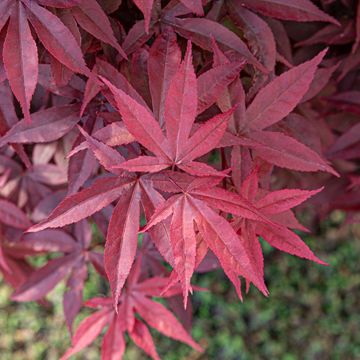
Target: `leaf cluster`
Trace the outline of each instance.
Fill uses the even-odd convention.
[[[66,281],[63,304],[66,324],[72,335],[74,320],[83,306],[83,291],[90,265],[108,281],[112,293],[85,301],[84,306],[98,309],[78,326],[63,360],[84,349],[106,328],[101,351],[102,359],[121,359],[125,350],[125,333],[154,360],[159,358],[147,325],[170,337],[202,351],[173,313],[154,298],[164,298],[180,320],[191,316],[191,293],[204,290],[192,283],[193,274],[221,268],[233,285],[239,298],[243,298],[243,281],[247,293],[252,284],[268,297],[269,292],[264,279],[264,262],[260,238],[278,250],[325,265],[311,250],[297,233],[310,231],[296,219],[293,209],[308,200],[313,207],[302,206],[311,228],[334,208],[348,211],[349,220],[356,221],[360,205],[358,165],[360,150],[359,103],[360,25],[360,6],[349,0],[313,2],[309,0],[195,1],[111,0],[3,0],[0,6],[0,269],[5,279],[14,289],[12,300],[46,302],[45,297],[60,281]],[[28,259],[39,254],[55,254],[45,265],[35,268]]]

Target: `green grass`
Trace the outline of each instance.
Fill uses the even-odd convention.
[[[258,359],[279,359],[283,360],[304,359],[360,359],[360,230],[354,227],[352,232],[340,230],[335,225],[327,224],[326,232],[317,237],[305,237],[306,242],[310,245],[317,255],[329,262],[331,266],[325,267],[281,253],[264,244],[266,281],[270,292],[269,298],[265,298],[256,289],[251,289],[242,303],[237,299],[234,291],[220,271],[194,277],[194,283],[209,288],[210,292],[200,292],[193,295],[194,313],[193,336],[207,350],[202,354],[198,354],[182,344],[165,338],[153,331],[159,353],[164,360],[195,359],[249,360]],[[58,286],[48,297],[54,306],[47,310],[36,303],[19,304],[9,301],[11,290],[6,284],[0,283],[0,360],[39,360],[58,359],[69,344],[69,337],[63,320],[62,309],[62,297],[63,285]],[[101,279],[92,271],[91,281],[86,284],[85,298],[93,297],[102,286]],[[98,349],[101,339],[74,359],[94,360],[100,358]],[[147,358],[129,342],[125,359],[132,360]],[[86,310],[77,318],[76,325],[90,311]]]

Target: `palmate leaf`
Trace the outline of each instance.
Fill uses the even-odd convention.
[[[212,208],[232,213],[245,218],[255,219],[261,222],[271,223],[266,217],[261,215],[252,204],[239,196],[219,188],[214,188],[215,183],[210,179],[197,184],[196,178],[188,177],[189,181],[182,190],[183,194],[174,195],[157,208],[153,216],[144,230],[148,230],[159,222],[171,216],[170,239],[175,261],[174,268],[182,284],[184,299],[184,305],[186,304],[187,294],[190,289],[190,280],[195,267],[196,252],[195,231],[195,222],[209,248],[213,251],[218,258],[223,268],[237,289],[238,276],[240,275],[253,282],[262,291],[266,294],[267,292],[263,279],[256,276],[256,272],[250,259],[238,239],[236,234],[228,222],[221,216],[215,212]],[[165,181],[171,183],[178,177],[168,172],[168,176],[162,179],[161,187],[170,190],[172,186],[166,186]],[[182,189],[178,186],[174,191],[178,193]],[[153,186],[160,184],[156,179]]]
[[[85,305],[89,307],[99,309],[95,313],[86,318],[81,322],[72,339],[72,345],[63,356],[61,360],[65,360],[74,354],[80,351],[90,344],[101,332],[108,324],[108,327],[103,339],[102,346],[102,359],[112,359],[117,356],[121,358],[125,350],[124,334],[127,330],[131,339],[150,356],[155,360],[159,359],[152,337],[146,324],[155,329],[166,336],[185,343],[199,351],[203,350],[191,337],[172,313],[163,305],[149,298],[146,285],[150,280],[160,285],[158,296],[160,295],[161,289],[166,283],[167,278],[159,277],[155,277],[143,280],[139,279],[141,272],[141,256],[139,256],[131,272],[127,285],[127,292],[123,294],[118,304],[116,304],[116,311],[112,306],[112,300],[107,298],[94,298],[87,301]],[[172,296],[179,294],[179,289],[170,292]],[[139,314],[143,321],[135,318],[135,314]]]
[[[192,43],[188,42],[187,52],[183,61],[173,76],[169,85],[167,94],[164,103],[164,120],[166,128],[166,138],[159,124],[150,112],[140,104],[121,90],[115,87],[107,79],[101,78],[114,95],[120,113],[128,130],[142,145],[155,154],[157,158],[152,158],[148,156],[141,156],[121,164],[116,167],[130,171],[155,172],[172,166],[176,166],[192,174],[215,175],[217,171],[204,164],[191,163],[196,159],[215,148],[225,132],[227,122],[233,111],[232,109],[209,120],[198,128],[194,134],[190,136],[197,112],[197,82],[192,63],[191,48]],[[210,95],[211,101],[215,101],[217,92],[220,96],[222,90],[232,78],[220,86]],[[228,67],[224,66],[221,71],[228,73]],[[237,63],[235,68],[239,67]]]
[[[254,221],[249,219],[243,220],[238,229],[241,229],[241,235],[246,239],[248,238],[253,239],[255,234],[261,236],[272,246],[282,251],[325,265],[327,264],[313,254],[313,253],[300,237],[286,227],[298,226],[297,222],[292,220],[293,215],[290,209],[302,203],[322,190],[322,188],[313,191],[294,189],[285,189],[266,193],[259,198],[258,175],[258,170],[256,167],[243,183],[240,192],[246,199],[257,199],[254,204],[259,212],[267,216],[274,221],[274,225],[269,225],[263,222]],[[282,215],[282,217],[276,216],[277,215]]]

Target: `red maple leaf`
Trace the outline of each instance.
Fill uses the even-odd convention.
[[[141,255],[136,261],[127,282],[126,287],[114,310],[112,299],[108,298],[94,298],[85,302],[85,306],[99,309],[98,311],[83,320],[78,327],[72,339],[72,345],[61,359],[65,360],[74,354],[80,351],[93,342],[95,338],[99,336],[104,327],[109,326],[102,341],[102,359],[121,358],[125,351],[125,344],[124,333],[128,332],[130,339],[153,359],[159,359],[152,337],[145,323],[166,336],[185,343],[197,350],[202,351],[201,347],[195,342],[176,318],[164,305],[151,299],[154,296],[159,297],[168,280],[164,277],[153,277],[140,280],[141,270]],[[176,287],[161,296],[165,298],[178,294],[181,290]],[[140,315],[142,321],[134,315]]]
[[[153,153],[156,157],[144,155],[127,161],[119,165],[114,165],[115,168],[119,168],[134,172],[156,172],[171,167],[176,167],[191,174],[200,176],[221,175],[206,164],[193,161],[216,147],[225,132],[228,120],[234,109],[232,109],[209,120],[198,128],[192,135],[191,133],[197,112],[198,104],[197,82],[192,64],[191,45],[189,41],[185,58],[174,75],[169,86],[164,105],[164,115],[166,127],[166,138],[159,124],[148,110],[121,90],[116,88],[107,80],[103,78],[103,80],[114,94],[117,106],[127,128],[137,141]]]

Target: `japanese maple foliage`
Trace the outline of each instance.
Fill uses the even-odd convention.
[[[310,231],[296,219],[293,209],[299,205],[311,217],[310,226],[334,209],[347,210],[349,221],[359,221],[360,91],[360,6],[356,1],[264,0],[241,1],[183,0],[160,1],[146,0],[2,0],[0,7],[0,267],[4,280],[14,288],[12,299],[18,301],[37,301],[47,307],[46,295],[61,281],[66,283],[63,302],[65,322],[72,336],[72,344],[62,358],[67,359],[88,346],[106,329],[101,348],[101,359],[122,359],[126,345],[124,334],[153,359],[159,358],[148,326],[199,351],[203,350],[188,333],[191,316],[191,294],[198,289],[193,274],[221,268],[233,285],[239,298],[243,300],[243,278],[247,292],[252,284],[266,296],[272,291],[266,285],[261,240],[279,250],[324,265],[325,261],[316,256],[297,233]],[[83,299],[83,290],[88,280],[89,265],[109,284],[110,291],[92,299]],[[73,330],[73,322],[83,306],[98,309]],[[34,268],[29,259],[40,254],[48,259],[42,267]],[[160,296],[166,300],[172,311],[156,300]]]
[[[154,296],[161,296],[161,291],[167,282],[167,277],[157,277],[157,276],[139,281],[141,276],[141,261],[142,257],[140,253],[128,279],[127,285],[115,309],[112,304],[112,300],[108,298],[94,298],[87,301],[84,306],[95,308],[100,308],[100,310],[84,320],[79,326],[74,336],[72,346],[63,357],[62,359],[67,359],[73,354],[81,350],[92,342],[96,336],[98,336],[103,328],[108,324],[110,325],[103,339],[102,358],[119,358],[123,355],[125,348],[125,343],[123,333],[127,331],[131,339],[150,356],[155,359],[159,359],[150,333],[145,324],[135,317],[136,312],[152,327],[167,336],[185,343],[197,350],[202,351],[201,347],[189,336],[181,324],[172,313],[167,310],[163,305],[148,298]],[[175,287],[162,298],[177,295],[181,290]]]

